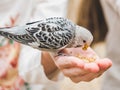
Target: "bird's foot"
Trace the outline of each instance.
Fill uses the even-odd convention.
[[[59,52],[59,53],[56,54],[56,56],[71,56],[68,54]]]

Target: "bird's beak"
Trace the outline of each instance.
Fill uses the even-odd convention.
[[[83,48],[81,49],[86,50],[88,50],[86,49],[90,46],[88,44],[84,44]]]

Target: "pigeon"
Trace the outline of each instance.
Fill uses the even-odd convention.
[[[66,18],[60,17],[49,17],[51,18],[46,18],[38,21],[26,23],[26,24],[19,26],[8,27],[0,28],[0,35],[4,37],[15,41],[32,47],[39,50],[43,51],[54,52],[58,53],[59,52],[65,48],[74,48],[81,47],[85,50],[91,44],[93,40],[93,37],[90,31],[83,27],[75,24],[70,20]]]

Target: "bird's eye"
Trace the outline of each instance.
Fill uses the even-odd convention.
[[[86,43],[86,40],[83,40],[83,43]]]

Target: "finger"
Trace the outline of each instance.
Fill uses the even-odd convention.
[[[78,68],[74,67],[76,68],[63,69],[62,71],[65,76],[70,77],[82,76],[88,73],[88,72],[79,68]]]
[[[71,80],[76,83],[83,81],[88,82],[94,79],[96,77],[93,77],[93,73],[88,73],[90,74],[86,74],[82,76],[70,77]]]
[[[58,60],[55,60],[55,64],[61,69],[67,68],[76,67],[83,68],[84,64],[84,62],[77,58],[73,56],[60,56],[56,59]]]
[[[103,75],[104,71],[100,71],[102,72],[95,74],[95,78],[97,78]]]
[[[101,76],[104,72],[112,66],[112,63],[110,59],[106,58],[98,61],[97,62],[100,69],[99,73],[94,75],[97,77],[96,78]]]
[[[102,74],[103,76],[104,71],[103,70],[97,73],[93,73],[93,76],[90,78],[97,78],[101,76]]]
[[[101,76],[108,68],[112,66],[112,62],[108,59],[107,58],[100,60],[96,61],[96,65],[97,63],[99,67],[99,71],[95,73],[94,73],[93,77],[95,78],[96,76],[96,78]]]
[[[67,54],[71,52],[71,49],[68,49],[66,48],[60,51],[62,53],[67,53]]]
[[[87,63],[84,65],[84,69],[90,72],[96,73],[100,70],[99,66],[95,63],[94,62],[92,63]]]
[[[106,70],[112,66],[112,61],[110,59],[106,58],[104,58],[104,59],[96,61],[96,62],[101,70]]]

